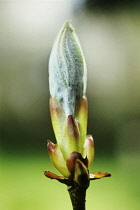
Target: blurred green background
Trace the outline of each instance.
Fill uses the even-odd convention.
[[[51,48],[54,40],[60,28],[65,21],[71,19],[81,42],[87,63],[88,69],[88,81],[87,92],[89,104],[89,112],[88,133],[94,135],[96,155],[91,171],[111,172],[112,177],[94,181],[92,181],[87,193],[87,210],[138,210],[140,206],[140,186],[139,182],[140,164],[140,85],[140,5],[138,0],[131,1],[127,0],[123,1],[97,0],[93,1],[89,0],[61,0],[25,1],[7,0],[5,1],[0,1],[0,210],[38,210],[43,209],[58,210],[65,209],[70,210],[71,206],[66,187],[55,181],[47,179],[43,174],[42,170],[50,170],[57,173],[50,161],[46,149],[47,138],[55,142],[55,140],[50,119],[48,102],[49,98],[48,81],[48,61]]]

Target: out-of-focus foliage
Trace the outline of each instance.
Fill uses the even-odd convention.
[[[62,3],[50,2],[36,3],[32,5],[32,3],[0,3],[0,20],[1,24],[0,33],[0,41],[1,45],[0,50],[0,98],[0,108],[0,144],[2,150],[12,149],[23,150],[43,150],[47,139],[53,139],[54,135],[52,129],[48,105],[49,96],[48,85],[48,59],[52,44],[61,25],[68,19],[73,19],[73,24],[79,36],[86,59],[88,70],[88,86],[87,90],[89,105],[89,114],[88,133],[94,136],[97,154],[101,153],[110,155],[119,151],[123,152],[129,150],[133,147],[134,151],[138,150],[139,143],[140,107],[140,99],[139,95],[140,89],[139,83],[140,77],[140,63],[139,59],[140,49],[139,45],[140,41],[140,30],[139,25],[140,19],[139,10],[122,10],[110,13],[108,12],[97,12],[93,11],[89,13],[83,6],[80,10],[81,1],[70,3],[68,0]],[[54,17],[56,13],[59,13],[59,18]],[[64,11],[67,10],[67,15]]]
[[[122,0],[124,1],[120,0],[114,0],[116,1],[108,0],[85,0],[87,8],[90,9],[97,9],[101,10],[108,9],[116,9],[121,8],[119,9],[124,8],[132,8],[130,9],[140,6],[140,4],[139,0]]]

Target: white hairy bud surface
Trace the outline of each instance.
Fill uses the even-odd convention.
[[[74,115],[77,101],[84,95],[85,95],[86,89],[86,65],[82,50],[77,36],[74,29],[70,23],[69,21],[64,24],[64,25],[60,31],[54,43],[51,53],[49,63],[49,82],[50,92],[51,96],[57,99],[61,105],[67,117],[69,115]]]

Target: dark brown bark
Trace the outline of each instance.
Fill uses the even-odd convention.
[[[73,208],[73,210],[83,210],[87,209],[85,208],[85,204],[86,200],[85,201],[86,193],[86,189],[82,188],[80,188],[77,186],[70,186],[69,185],[68,190],[71,200]]]

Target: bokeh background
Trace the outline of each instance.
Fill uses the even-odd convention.
[[[108,0],[56,0],[28,1],[6,0],[0,2],[0,210],[38,210],[42,209],[51,210],[71,209],[70,201],[65,186],[55,181],[50,180],[44,177],[42,170],[50,170],[57,173],[49,160],[46,148],[47,139],[55,140],[51,124],[48,103],[49,98],[48,79],[48,61],[51,48],[54,40],[60,28],[65,21],[72,19],[81,43],[85,56],[88,68],[88,81],[87,92],[89,104],[89,112],[88,133],[94,135],[96,156],[91,171],[95,171],[110,172],[113,177],[100,180],[92,181],[91,185],[87,193],[87,210],[138,210],[140,206],[140,183],[139,179],[140,169],[140,86],[140,5],[138,0],[118,0],[114,1]]]

